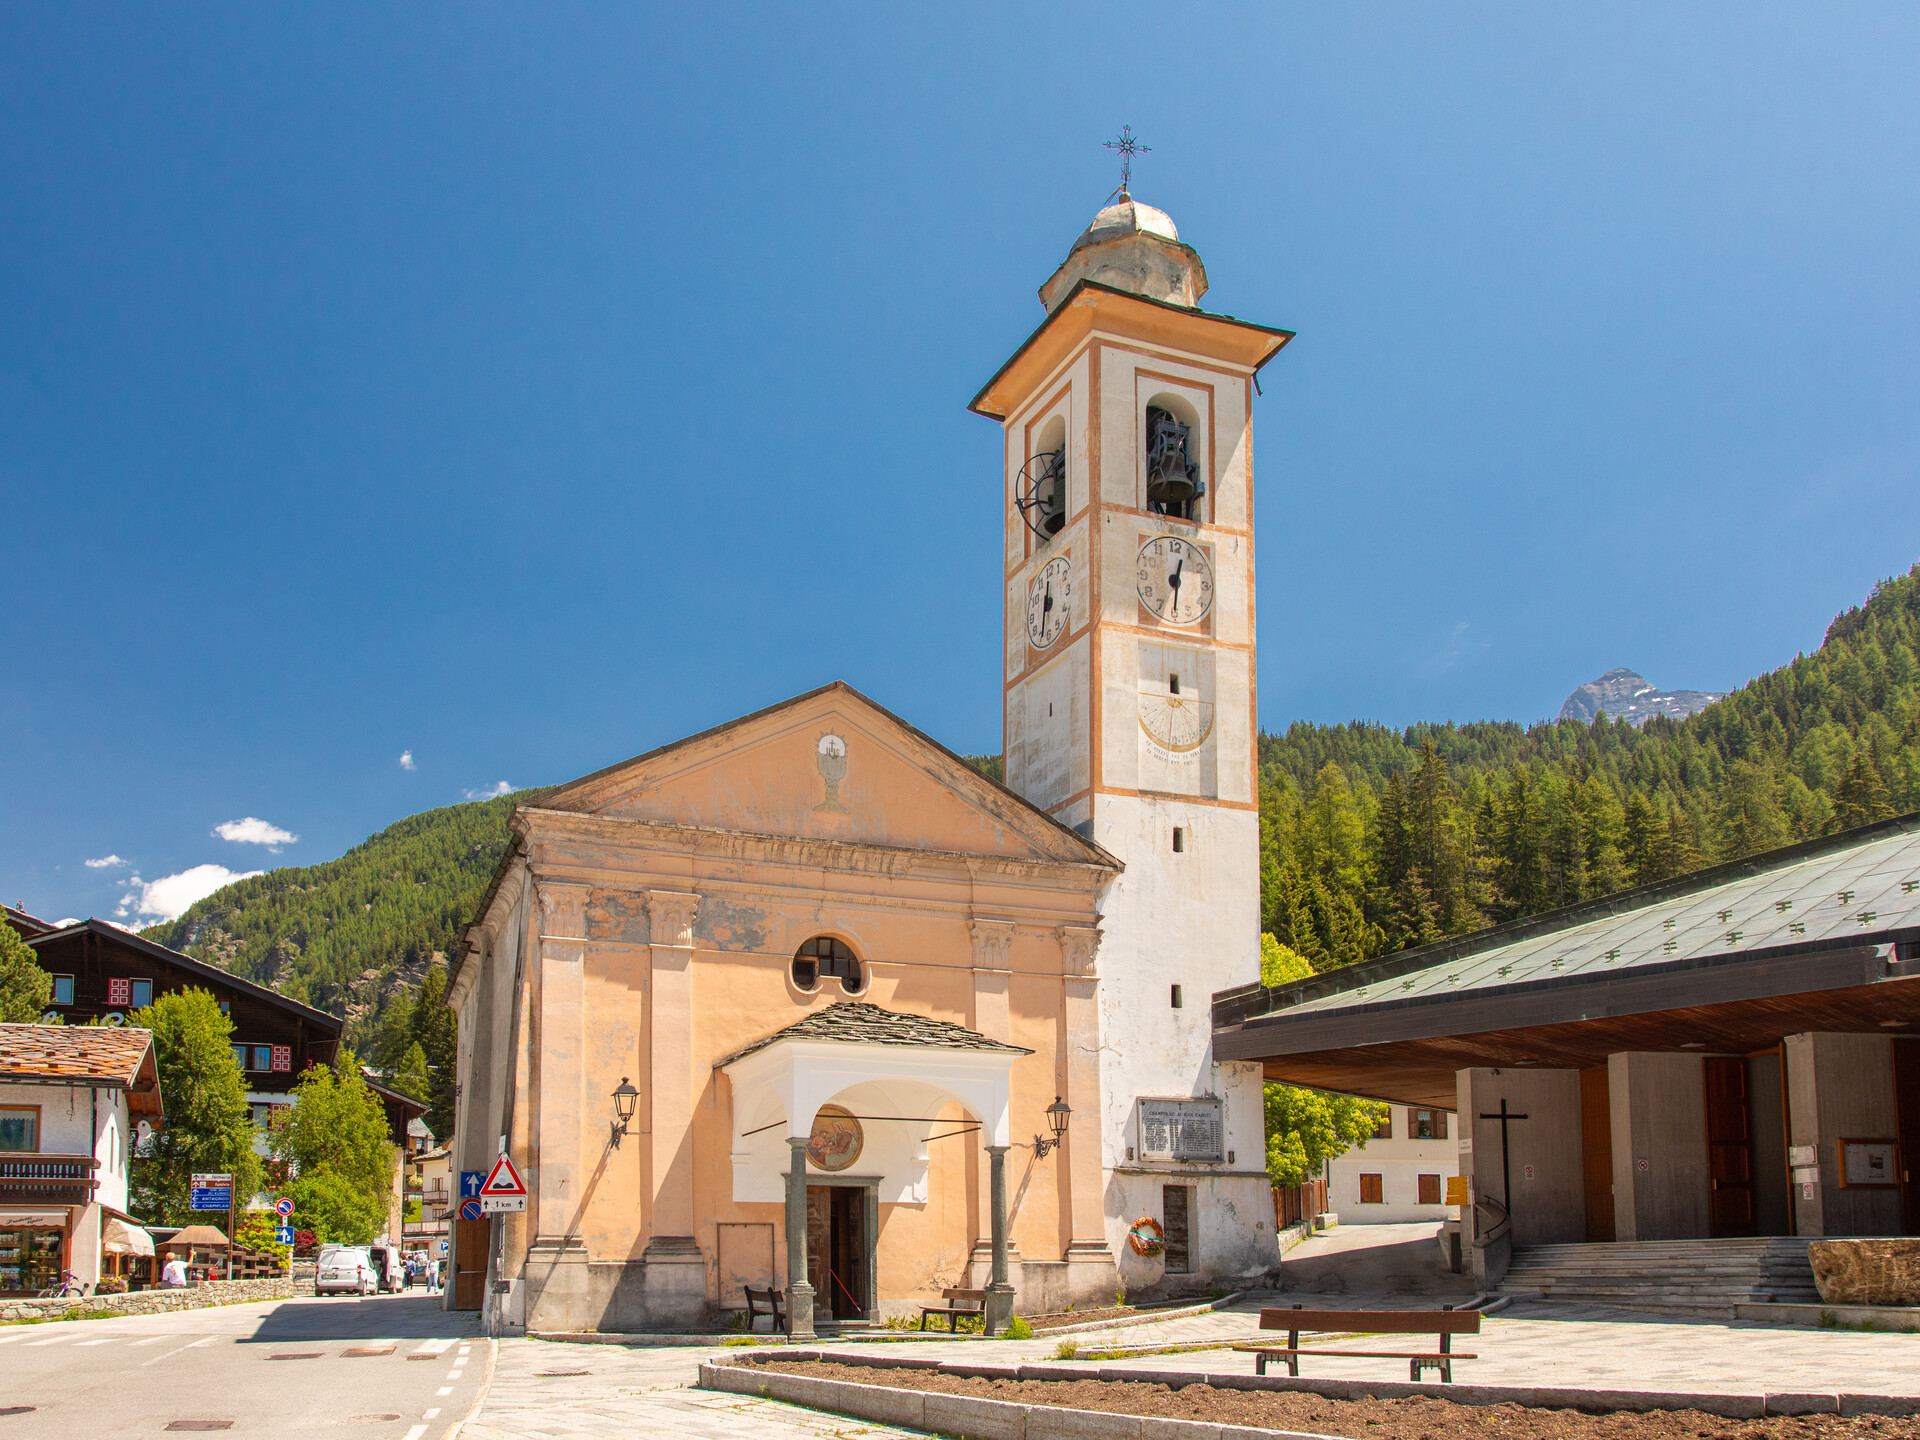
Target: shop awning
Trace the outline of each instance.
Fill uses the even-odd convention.
[[[105,1253],[139,1256],[154,1256],[155,1250],[152,1238],[144,1228],[116,1218],[108,1217],[104,1222],[101,1241],[102,1249]]]

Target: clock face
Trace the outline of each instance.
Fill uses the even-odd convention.
[[[1066,630],[1069,619],[1070,581],[1071,567],[1068,557],[1060,556],[1048,562],[1029,582],[1026,612],[1027,633],[1031,645],[1038,649],[1047,648]]]
[[[1174,625],[1195,625],[1207,615],[1213,602],[1214,574],[1205,552],[1195,543],[1180,537],[1162,535],[1148,539],[1137,554],[1136,585],[1139,602],[1159,620]]]
[[[1149,692],[1140,694],[1140,723],[1147,736],[1164,749],[1177,754],[1187,753],[1199,748],[1210,735],[1213,721],[1213,705],[1192,697]]]

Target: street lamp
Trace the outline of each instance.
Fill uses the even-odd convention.
[[[639,1092],[629,1083],[628,1077],[623,1077],[620,1085],[612,1094],[616,1109],[617,1119],[611,1123],[610,1148],[619,1148],[622,1138],[626,1135],[629,1123],[634,1113]]]
[[[1036,1158],[1043,1158],[1062,1143],[1072,1111],[1061,1096],[1056,1095],[1055,1101],[1045,1112],[1052,1134],[1051,1140],[1035,1135],[1034,1146]]]

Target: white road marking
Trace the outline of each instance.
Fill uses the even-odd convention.
[[[447,1378],[450,1380],[457,1380],[462,1376],[463,1372],[460,1368],[456,1368],[450,1371]]]
[[[439,1388],[436,1392],[436,1397],[446,1397],[452,1395],[452,1388],[449,1386]]]
[[[177,1349],[159,1354],[142,1363],[140,1368],[145,1368],[183,1352],[187,1348],[194,1348],[190,1346],[182,1346]]]
[[[426,1424],[415,1424],[406,1434],[403,1440],[420,1440],[428,1428]]]
[[[182,1348],[196,1348],[215,1343],[222,1337],[216,1336],[207,1336],[193,1342],[189,1345]]]
[[[60,1343],[72,1337],[64,1334],[47,1339],[29,1342],[31,1348],[44,1347]]]
[[[77,1342],[76,1348],[81,1348],[114,1343],[121,1337],[115,1336],[111,1336],[103,1338]]]
[[[132,1341],[132,1345],[137,1347],[163,1343],[172,1337],[160,1335]]]
[[[430,1407],[423,1412],[422,1417],[425,1420],[430,1421],[437,1418],[440,1413],[440,1407]]]

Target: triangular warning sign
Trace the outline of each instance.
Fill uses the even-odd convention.
[[[524,1182],[506,1154],[501,1154],[481,1187],[480,1194],[482,1198],[509,1197],[523,1197],[528,1194]]]

